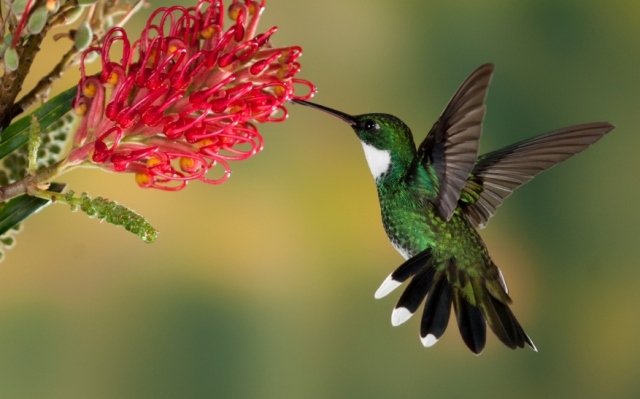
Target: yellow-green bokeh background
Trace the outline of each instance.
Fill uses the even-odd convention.
[[[352,113],[389,112],[407,121],[420,141],[457,87],[474,68],[488,61],[496,63],[482,143],[482,152],[571,124],[601,120],[613,122],[618,129],[585,153],[540,176],[512,196],[482,233],[496,263],[501,266],[511,289],[515,313],[540,350],[510,351],[490,335],[484,354],[476,358],[464,347],[453,319],[446,334],[434,348],[424,349],[419,342],[417,319],[393,329],[388,319],[397,294],[377,302],[372,295],[378,285],[402,260],[383,235],[374,185],[357,139],[345,124],[309,109],[292,106],[287,123],[262,126],[266,149],[253,159],[234,165],[233,177],[220,187],[194,183],[178,194],[138,189],[131,176],[110,175],[97,171],[73,172],[63,178],[74,189],[112,198],[142,213],[162,232],[155,244],[148,245],[121,229],[70,212],[66,206],[54,205],[30,219],[0,269],[0,398],[403,398],[426,397],[610,398],[640,396],[640,307],[638,150],[640,143],[640,4],[629,1],[470,1],[335,1],[268,0],[260,30],[279,25],[275,45],[300,44],[304,49],[302,77],[312,80],[320,89],[315,101]],[[60,48],[48,44],[36,60],[35,76],[49,69]],[[74,83],[71,78],[57,85],[59,91]],[[129,28],[139,32],[141,16]]]

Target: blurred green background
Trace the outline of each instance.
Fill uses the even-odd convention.
[[[220,187],[194,183],[178,194],[138,189],[133,177],[86,170],[63,176],[73,189],[112,198],[145,215],[162,233],[152,246],[121,229],[70,212],[66,206],[54,205],[30,219],[0,269],[0,398],[292,398],[629,397],[640,397],[640,273],[638,160],[640,111],[640,3],[625,1],[471,1],[336,1],[269,0],[259,30],[278,25],[274,45],[301,45],[304,49],[302,77],[313,81],[320,89],[314,101],[351,113],[382,112],[396,114],[410,125],[420,142],[462,80],[481,63],[494,62],[497,68],[489,95],[482,153],[560,127],[591,121],[612,121],[618,128],[587,152],[536,178],[510,198],[482,234],[495,261],[501,267],[510,286],[515,314],[540,350],[508,350],[491,335],[484,353],[477,358],[465,348],[453,319],[443,339],[434,348],[423,349],[418,338],[418,317],[395,329],[390,326],[390,314],[398,293],[377,302],[372,295],[380,283],[403,260],[388,243],[381,226],[375,187],[356,137],[344,123],[306,108],[291,106],[287,123],[262,126],[266,149],[253,159],[233,165],[233,177]],[[32,82],[49,68],[60,47],[48,44],[36,60]],[[138,33],[150,9],[127,28]],[[71,86],[78,75],[71,74],[56,90]]]

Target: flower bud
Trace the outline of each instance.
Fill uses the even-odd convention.
[[[14,71],[18,68],[19,64],[19,57],[17,52],[15,48],[11,47],[7,48],[4,54],[4,65],[6,70],[9,71]]]
[[[74,46],[78,51],[82,51],[86,49],[90,45],[93,38],[93,33],[87,21],[83,21],[79,26],[74,36]]]
[[[41,32],[45,25],[47,21],[48,15],[48,11],[46,6],[42,6],[31,12],[27,24],[27,29],[29,33],[33,34],[37,34]]]
[[[82,7],[75,7],[64,12],[63,17],[63,24],[65,25],[74,23],[81,15],[84,11]]]
[[[11,12],[15,14],[21,14],[24,12],[28,2],[28,0],[16,0],[12,3],[11,8]]]

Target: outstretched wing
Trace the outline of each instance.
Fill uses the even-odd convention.
[[[468,178],[477,159],[479,142],[485,110],[484,102],[494,67],[493,64],[485,64],[472,73],[459,88],[452,98],[442,114],[418,149],[417,159],[418,165],[434,172],[438,182],[438,189],[436,198],[432,201],[441,217],[448,221],[451,217],[458,204],[460,193]]]
[[[567,159],[584,150],[597,141],[615,127],[608,123],[589,123],[569,127],[529,139],[486,154],[480,157],[474,167],[468,180],[463,188],[459,204],[470,221],[477,228],[484,228],[488,221],[495,213],[497,208],[516,188],[529,181],[539,173]]]

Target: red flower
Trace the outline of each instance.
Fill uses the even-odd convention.
[[[255,33],[264,2],[234,0],[228,10],[229,17],[235,22],[228,30],[223,29],[224,8],[221,0],[199,0],[196,7],[186,8],[179,6],[158,9],[151,16],[139,40],[131,44],[124,29],[115,28],[107,33],[102,47],[89,48],[83,55],[82,76],[74,106],[77,113],[84,115],[75,136],[73,149],[67,160],[69,165],[90,162],[112,171],[135,173],[139,186],[175,190],[183,189],[188,181],[195,179],[214,184],[224,182],[230,175],[229,161],[247,159],[262,149],[262,139],[254,122],[280,122],[288,117],[284,102],[293,99],[309,99],[316,89],[309,81],[293,78],[301,68],[297,60],[303,51],[299,46],[275,48],[268,42],[276,27],[260,35]],[[87,76],[84,71],[84,60],[89,52],[101,53],[102,72],[95,76]],[[118,63],[110,58],[110,51],[115,42],[121,42],[122,54]],[[294,95],[295,84],[307,86],[308,94],[301,96]],[[217,165],[221,167],[215,177],[208,171]],[[133,60],[134,51],[139,55]]]

